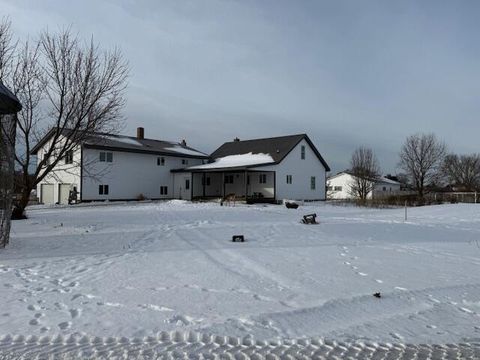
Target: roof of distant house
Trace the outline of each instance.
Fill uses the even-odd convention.
[[[380,177],[376,179],[376,183],[388,184],[395,185],[400,185],[400,182],[389,179],[383,176],[380,176]],[[330,180],[337,177],[342,175],[346,175],[355,176],[348,170],[344,170],[346,171],[342,171],[334,175],[327,178],[327,180]]]

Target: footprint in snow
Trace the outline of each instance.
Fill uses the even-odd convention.
[[[361,272],[356,272],[358,275],[363,276],[367,276],[368,274]]]
[[[471,310],[467,308],[461,307],[460,306],[459,310],[466,313],[472,314],[475,313]]]
[[[345,261],[344,264],[347,265],[351,265],[351,263],[347,261]]]
[[[379,283],[383,283],[383,281],[379,279],[375,279],[375,282]]]
[[[71,322],[67,321],[68,322],[62,322],[58,324],[58,326],[61,330],[65,330],[71,327]]]
[[[401,287],[394,287],[395,290],[406,291],[408,291],[408,289]]]
[[[390,335],[393,338],[399,341],[403,341],[403,336],[399,335],[401,334],[391,332]]]
[[[76,318],[80,316],[82,311],[81,309],[70,309],[69,312],[72,318],[72,319]]]
[[[428,328],[431,329],[436,329],[437,327],[437,326],[430,324],[425,326]]]

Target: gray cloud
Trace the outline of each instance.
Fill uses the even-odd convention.
[[[478,18],[480,2],[410,1],[395,2],[373,1],[189,1],[48,1],[0,0],[1,12],[10,16],[19,37],[33,36],[46,27],[52,30],[69,25],[86,40],[91,35],[105,47],[119,46],[129,60],[132,71],[128,93],[125,132],[133,133],[136,126],[145,126],[148,136],[169,139],[187,138],[189,143],[207,152],[233,137],[248,138],[307,132],[336,172],[345,167],[354,148],[360,145],[371,146],[376,152],[386,173],[395,171],[398,150],[405,136],[419,131],[434,132],[446,141],[454,152],[477,152],[480,74],[478,59],[480,54]]]

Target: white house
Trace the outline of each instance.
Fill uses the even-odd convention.
[[[354,176],[347,171],[344,171],[332,176],[327,179],[327,198],[334,200],[352,199],[356,197],[351,190],[354,183]],[[388,196],[397,194],[401,191],[399,182],[383,177],[376,180],[372,190],[367,196],[368,199]]]
[[[212,153],[210,163],[191,166],[173,171],[175,175],[174,186],[174,196],[186,199],[217,197],[222,197],[228,194],[254,202],[273,202],[285,199],[310,200],[326,200],[326,172],[330,170],[324,159],[306,134],[240,141],[239,139],[225,143]]]
[[[106,200],[127,200],[143,198],[156,199],[192,199],[223,197],[228,194],[251,201],[272,202],[283,199],[326,200],[326,172],[330,170],[327,164],[306,134],[243,141],[237,140],[226,143],[221,146],[209,156],[182,143],[145,139],[143,128],[137,128],[137,137],[99,134],[92,134],[75,150],[65,156],[37,187],[37,193],[42,204],[67,203],[71,191],[75,190],[80,201]],[[49,133],[33,148],[33,154],[42,159],[53,134]]]
[[[148,139],[144,139],[144,128],[137,128],[137,137],[99,134],[92,134],[76,149],[65,156],[47,176],[37,185],[37,194],[41,203],[48,204],[60,203],[67,204],[70,191],[75,189],[78,194],[78,200],[82,201],[103,200],[129,200],[143,197],[153,199],[169,199],[174,197],[173,191],[174,185],[171,170],[193,165],[198,165],[208,160],[208,155],[187,146],[185,142],[181,143]],[[52,130],[32,149],[32,153],[42,159],[52,136]]]

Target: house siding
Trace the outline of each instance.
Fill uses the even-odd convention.
[[[318,158],[306,140],[302,139],[281,162],[280,164],[255,168],[256,171],[262,170],[265,171],[275,171],[276,175],[275,183],[276,185],[276,200],[286,199],[299,200],[326,200],[326,194],[325,182],[326,178],[326,170],[324,166]],[[305,159],[301,160],[301,147],[305,145]],[[311,190],[311,176],[315,177],[315,190]],[[292,184],[287,184],[286,179],[287,175],[292,175]]]

